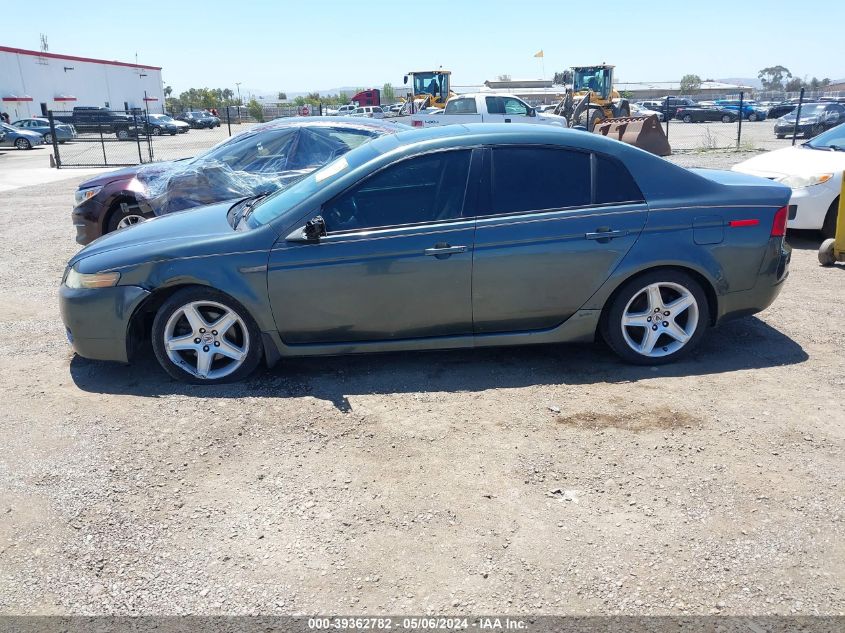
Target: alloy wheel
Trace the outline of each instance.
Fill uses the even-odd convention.
[[[644,287],[630,299],[624,309],[621,324],[623,338],[626,344],[636,353],[650,358],[657,358],[675,353],[686,345],[696,331],[699,320],[699,307],[694,295],[685,286],[672,282],[657,282]]]
[[[135,214],[131,214],[125,216],[121,218],[116,227],[118,229],[126,228],[143,222],[147,219],[142,216]]]
[[[18,149],[25,150],[31,148],[31,144],[27,139],[23,138],[19,138],[15,141],[15,145]]]
[[[171,362],[189,374],[202,380],[216,380],[227,376],[239,369],[248,357],[250,343],[248,329],[242,317],[229,307],[215,301],[193,301],[182,306],[173,312],[164,327],[164,348]]]

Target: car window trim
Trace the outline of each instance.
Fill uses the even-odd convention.
[[[517,144],[495,145],[485,145],[486,169],[483,171],[487,185],[479,188],[487,199],[478,206],[488,213],[476,215],[477,219],[500,217],[506,217],[565,211],[573,211],[582,209],[637,204],[647,204],[641,188],[625,164],[615,156],[598,151],[574,147],[543,143],[521,143]],[[525,210],[502,213],[490,213],[493,196],[493,186],[494,180],[492,154],[495,147],[516,148],[540,148],[585,153],[590,155],[591,200],[589,204],[554,208]],[[623,168],[629,175],[640,194],[640,199],[605,203],[597,203],[597,172],[599,156],[615,163]]]
[[[437,153],[460,151],[468,151],[470,155],[470,160],[464,192],[464,196],[460,214],[454,218],[397,225],[388,225],[363,229],[351,229],[339,231],[329,231],[326,237],[336,235],[348,235],[358,233],[369,233],[381,230],[400,228],[407,228],[437,224],[443,224],[471,219],[475,216],[466,217],[464,213],[466,209],[471,178],[473,171],[473,165],[476,159],[475,146],[463,146],[461,147],[439,148],[405,157],[388,163],[367,175],[363,180],[358,180],[322,204],[319,211],[322,212],[338,199],[350,191],[388,168],[409,160]]]

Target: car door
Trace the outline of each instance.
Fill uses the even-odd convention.
[[[468,186],[472,149],[433,152],[403,160],[381,169],[325,204],[319,212],[325,220],[326,234],[319,241],[306,243],[283,240],[271,251],[268,273],[269,298],[282,340],[289,345],[394,340],[438,336],[470,335],[472,330],[471,279],[474,219],[464,216],[464,207],[475,186]]]
[[[499,146],[485,153],[485,180],[480,189],[472,275],[474,331],[478,334],[547,329],[557,326],[577,311],[598,289],[629,250],[642,230],[647,216],[647,206],[639,189],[624,165],[613,157],[559,147],[533,146]]]

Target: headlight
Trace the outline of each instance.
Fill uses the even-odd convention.
[[[800,189],[815,185],[821,184],[828,181],[833,177],[833,173],[824,173],[826,174],[806,175],[788,175],[777,179],[777,181],[793,189]]]
[[[78,205],[87,200],[91,198],[101,191],[102,186],[96,186],[77,190],[75,194],[75,205],[79,206]]]
[[[87,274],[80,273],[73,268],[68,271],[65,281],[65,285],[70,288],[77,289],[87,289],[112,287],[116,285],[120,278],[120,273],[116,272],[110,272]]]

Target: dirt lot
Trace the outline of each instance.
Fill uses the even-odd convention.
[[[778,301],[767,312],[714,329],[690,361],[658,369],[624,366],[601,346],[560,346],[289,361],[234,387],[190,387],[170,381],[149,356],[133,368],[86,361],[70,353],[58,315],[56,292],[65,262],[75,250],[68,212],[76,179],[1,192],[0,339],[0,613],[449,613],[804,614],[845,613],[845,513],[843,504],[845,268],[821,269],[816,265],[815,241],[796,236],[791,278]],[[687,165],[717,160],[710,156],[679,158]]]

